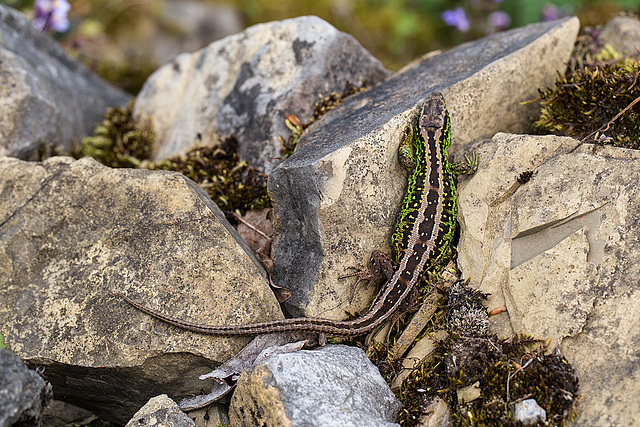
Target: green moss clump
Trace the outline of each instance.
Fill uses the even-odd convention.
[[[397,421],[404,426],[415,426],[425,415],[424,410],[436,397],[448,401],[458,425],[469,426],[515,426],[520,424],[513,419],[514,402],[532,398],[546,411],[546,425],[562,425],[576,413],[578,381],[573,367],[558,354],[545,354],[546,346],[541,341],[525,335],[516,335],[511,341],[503,340],[488,332],[486,325],[486,312],[481,303],[487,296],[467,286],[465,282],[460,281],[450,287],[448,293],[446,320],[447,338],[439,343],[433,357],[427,360],[405,381],[398,397],[404,404]],[[458,401],[458,391],[478,382],[481,396],[469,402]],[[379,350],[373,360],[384,360]]]
[[[285,122],[286,126],[293,132],[286,140],[280,135],[281,152],[285,159],[290,156],[295,150],[297,142],[303,131],[329,111],[339,105],[347,97],[366,90],[368,84],[364,79],[359,86],[351,86],[341,95],[335,92],[331,92],[328,96],[324,96],[320,95],[320,100],[314,104],[314,109],[312,118],[306,123],[302,123],[295,115],[287,115]]]
[[[75,157],[89,156],[110,167],[127,167],[178,171],[194,181],[204,189],[232,223],[237,223],[233,213],[243,215],[248,210],[257,210],[272,206],[266,188],[266,176],[260,173],[245,161],[241,161],[237,154],[237,140],[230,138],[212,147],[195,146],[183,156],[175,156],[159,162],[147,161],[151,154],[154,135],[149,125],[134,124],[132,113],[132,101],[125,108],[111,108],[106,111],[104,120],[96,128],[94,135],[83,140],[81,147],[74,152]]]
[[[640,133],[640,109],[636,108],[624,109],[640,96],[640,63],[629,58],[624,58],[608,45],[602,46],[596,37],[586,34],[581,37],[576,45],[567,72],[556,80],[555,87],[539,91],[542,99],[540,116],[534,123],[534,129],[541,134],[550,133],[584,139],[584,142],[604,143],[627,148],[639,149]],[[624,111],[614,122],[608,123]]]
[[[101,163],[114,168],[134,168],[139,167],[141,161],[148,158],[151,153],[154,134],[149,125],[136,126],[132,117],[133,101],[130,101],[125,108],[119,107],[107,109],[104,120],[95,128],[94,135],[83,139],[81,147],[74,149],[72,154],[77,158],[84,156],[91,156]]]
[[[266,176],[260,173],[246,162],[239,159],[237,152],[237,142],[234,138],[230,138],[213,147],[203,147],[197,146],[187,152],[185,156],[176,156],[160,162],[148,164],[144,167],[159,170],[171,170],[180,172],[200,185],[225,214],[232,224],[237,222],[233,214],[243,215],[247,210],[257,210],[270,207],[271,203],[266,188]]]

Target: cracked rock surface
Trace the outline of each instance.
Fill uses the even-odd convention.
[[[459,188],[460,221],[463,231],[458,249],[460,265],[464,275],[483,291],[489,293],[488,309],[506,306],[507,312],[491,318],[493,331],[502,336],[510,336],[514,333],[526,333],[541,339],[551,339],[551,348],[557,347],[577,370],[582,396],[576,425],[626,425],[640,416],[640,356],[637,350],[640,346],[640,289],[638,278],[640,267],[640,185],[640,152],[607,146],[597,147],[567,137],[500,134],[473,147],[480,160],[479,171]],[[516,179],[527,170],[534,172],[529,182],[519,183]]]
[[[291,426],[397,426],[394,420],[400,405],[377,369],[369,360],[362,349],[344,345],[328,345],[322,348],[275,355],[254,366],[251,371],[243,372],[238,380],[237,387],[232,399],[229,414],[232,425]]]
[[[182,319],[205,324],[229,324],[281,318],[282,314],[261,267],[219,209],[195,183],[176,172],[108,168],[89,158],[76,161],[70,158],[54,157],[40,163],[0,157],[0,329],[15,354],[27,363],[44,367],[58,399],[86,408],[103,418],[123,423],[152,396],[170,390],[171,397],[182,398],[211,385],[196,378],[229,358],[250,341],[250,337],[209,336],[186,331],[156,320],[108,294],[112,291],[121,291],[147,306]]]
[[[260,169],[269,173],[281,158],[279,134],[287,135],[284,116],[295,113],[304,123],[310,119],[319,94],[326,96],[333,92],[340,94],[352,86],[360,87],[365,80],[371,86],[391,74],[351,36],[338,30],[318,17],[308,16],[255,25],[239,33],[217,41],[194,53],[180,55],[154,72],[146,82],[135,103],[134,114],[140,120],[150,119],[156,137],[153,157],[157,159],[186,151],[197,143],[209,146],[224,139],[234,137],[238,142],[238,155]]]

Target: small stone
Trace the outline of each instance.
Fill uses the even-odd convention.
[[[466,387],[459,389],[457,393],[458,400],[461,404],[470,402],[480,397],[481,391],[479,380],[474,383]]]
[[[180,410],[177,404],[165,394],[151,398],[142,408],[140,408],[126,425],[126,427],[157,427],[161,426],[172,427],[196,427],[195,422],[186,414]]]
[[[602,29],[600,33],[600,40],[611,45],[617,51],[626,55],[633,55],[640,47],[640,21],[638,18],[629,16],[618,16],[611,19]]]
[[[540,422],[544,422],[546,419],[546,412],[543,408],[539,406],[535,399],[529,399],[518,402],[514,406],[514,416],[515,420],[521,422],[525,425],[531,425]]]

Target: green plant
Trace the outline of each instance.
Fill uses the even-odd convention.
[[[143,159],[147,159],[151,152],[154,135],[149,125],[144,124],[138,125],[134,122],[132,114],[133,103],[131,100],[126,108],[119,107],[107,109],[104,120],[95,128],[94,135],[83,139],[79,152],[73,154],[77,157],[89,156],[110,167],[138,167]]]
[[[640,97],[640,63],[629,58],[616,60],[600,60],[592,66],[584,65],[556,79],[554,88],[540,90],[542,112],[533,125],[537,132],[572,136],[587,142],[604,143],[627,148],[640,149],[640,113],[637,108],[627,108]],[[607,56],[613,55],[609,47]]]

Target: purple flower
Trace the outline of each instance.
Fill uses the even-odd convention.
[[[470,30],[470,24],[465,12],[462,7],[457,7],[452,10],[446,10],[442,12],[441,17],[444,22],[449,26],[454,26],[460,31],[464,33]]]
[[[556,5],[552,4],[545,4],[542,9],[541,15],[541,20],[544,21],[549,21],[558,19],[561,15],[561,13],[559,9]]]
[[[510,25],[511,21],[510,15],[503,11],[495,11],[490,13],[488,17],[488,22],[489,26],[497,30],[501,30],[506,28]]]
[[[67,0],[36,0],[34,7],[34,16],[32,20],[32,23],[35,28],[43,32],[50,29],[59,32],[65,32],[69,27],[69,22],[67,16],[70,6]]]

